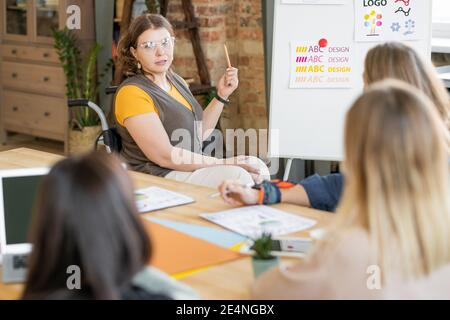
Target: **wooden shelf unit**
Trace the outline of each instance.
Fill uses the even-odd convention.
[[[94,0],[54,0],[48,1],[46,6],[41,5],[42,1],[34,0],[27,0],[23,6],[16,6],[21,1],[0,0],[0,68],[1,72],[0,81],[0,143],[6,143],[9,132],[29,134],[33,136],[51,139],[64,142],[65,154],[68,150],[68,134],[69,114],[66,95],[65,76],[57,54],[53,47],[54,43],[51,33],[51,28],[55,27],[61,29],[65,27],[67,18],[66,10],[69,5],[78,5],[81,10],[81,29],[75,31],[82,51],[87,50],[95,40]],[[21,13],[17,14],[15,7],[20,8]]]

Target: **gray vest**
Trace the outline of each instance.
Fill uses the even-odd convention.
[[[190,104],[193,110],[191,111],[159,87],[152,81],[143,75],[136,75],[125,80],[118,89],[117,92],[124,86],[130,85],[137,86],[148,94],[151,98],[159,112],[160,119],[172,145],[188,150],[195,153],[202,154],[202,143],[200,126],[203,116],[203,110],[188,88],[185,84],[181,77],[173,73],[167,75],[170,81],[181,94]],[[122,147],[121,156],[126,162],[131,170],[146,173],[157,176],[165,176],[173,170],[161,167],[148,159],[138,146],[126,128],[117,123],[116,117],[114,115],[114,123],[118,132],[122,139]],[[115,98],[113,104],[112,114],[115,115]],[[151,132],[152,128],[146,129]]]

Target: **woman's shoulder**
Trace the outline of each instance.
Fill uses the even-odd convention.
[[[116,93],[116,99],[121,97],[138,96],[149,96],[146,92],[141,86],[134,84],[130,83],[132,84],[124,84],[118,88],[117,92]]]
[[[172,298],[167,295],[166,295],[159,293],[155,293],[135,285],[132,285],[128,290],[123,293],[122,294],[121,299],[124,300],[172,300]]]
[[[141,75],[135,75],[127,78],[120,84],[117,90],[116,95],[116,96],[120,93],[126,91],[130,91],[134,93],[136,93],[148,95],[149,89],[148,91],[149,86],[148,81]]]
[[[370,254],[370,244],[369,233],[361,227],[354,227],[353,228],[343,229],[342,230],[338,229],[330,230],[326,232],[322,239],[318,240],[310,255],[311,259],[315,258],[316,259],[328,260],[332,263],[334,263],[338,260],[354,260],[355,255],[356,256],[366,261]]]
[[[120,114],[129,112],[133,109],[147,109],[147,106],[153,105],[153,99],[145,90],[138,86],[130,84],[131,85],[125,85],[120,87],[116,93],[114,100],[115,100],[115,112]]]
[[[152,292],[156,294],[164,295],[176,300],[195,300],[200,299],[196,292],[186,285],[177,281],[173,279],[165,273],[158,269],[153,267],[145,267],[142,271],[137,274],[133,279],[133,284],[148,291]]]
[[[324,298],[324,295],[334,295],[333,288],[338,287],[347,282],[365,283],[366,271],[369,264],[369,243],[367,233],[362,229],[353,229],[342,233],[332,231],[316,243],[311,251],[306,258],[293,265],[281,265],[277,268],[273,269],[261,277],[255,284],[253,288],[253,296],[257,299],[309,299]]]

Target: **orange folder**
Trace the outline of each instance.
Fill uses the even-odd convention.
[[[151,265],[160,269],[171,275],[195,269],[203,268],[235,260],[244,256],[236,252],[231,251],[208,242],[177,231],[159,224],[151,222],[147,220],[142,220],[150,235],[153,251],[153,255],[151,261]]]

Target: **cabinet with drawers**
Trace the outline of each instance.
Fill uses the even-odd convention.
[[[67,9],[72,5],[79,6],[81,14],[81,29],[76,31],[82,51],[87,50],[95,40],[94,5],[94,0],[0,0],[0,138],[1,142],[7,142],[8,132],[23,133],[64,142],[66,154],[68,149],[68,134],[69,114],[66,97],[65,76],[57,54],[53,47],[52,28],[64,28],[66,21],[74,13]]]

